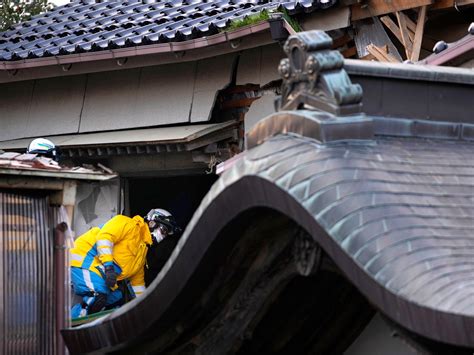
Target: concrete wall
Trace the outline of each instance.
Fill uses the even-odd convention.
[[[0,141],[45,135],[78,133],[196,122],[208,121],[218,90],[222,89],[231,82],[233,63],[237,54],[230,54],[199,61],[72,76],[0,84]]]

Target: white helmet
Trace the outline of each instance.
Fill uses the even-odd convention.
[[[58,161],[59,155],[58,149],[56,147],[54,143],[47,139],[43,138],[37,138],[30,142],[30,143],[27,150],[27,153],[41,155],[52,158],[56,161]]]

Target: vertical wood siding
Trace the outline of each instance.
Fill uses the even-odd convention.
[[[0,354],[55,354],[54,323],[55,319],[54,296],[53,254],[54,248],[52,227],[57,214],[49,208],[47,198],[7,193],[0,192],[0,263],[1,267],[0,288]]]

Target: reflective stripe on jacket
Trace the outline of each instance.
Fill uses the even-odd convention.
[[[88,269],[101,276],[105,266],[115,264],[117,272],[119,270],[118,280],[129,279],[132,286],[137,287],[144,286],[144,266],[146,261],[147,245],[151,245],[152,241],[149,229],[142,217],[138,216],[131,218],[121,215],[117,215],[107,222],[101,229],[94,227],[75,240],[74,247],[70,252],[70,266]]]

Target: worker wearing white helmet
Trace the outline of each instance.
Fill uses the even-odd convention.
[[[32,154],[36,154],[47,157],[51,158],[56,161],[60,160],[59,159],[59,150],[54,143],[47,139],[43,138],[36,138],[30,142],[29,147],[28,145],[27,153]]]

